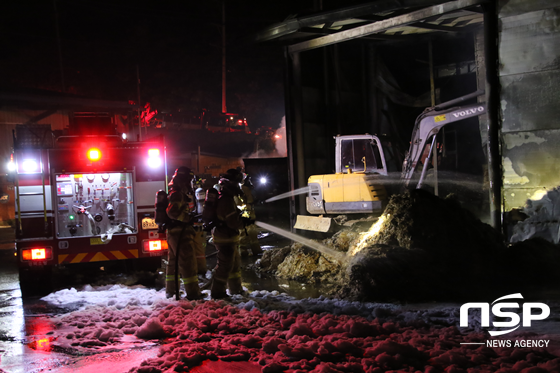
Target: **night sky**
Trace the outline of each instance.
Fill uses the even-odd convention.
[[[221,110],[221,2],[214,1],[78,0],[12,0],[4,3],[0,18],[0,81],[2,85],[62,91],[93,98],[124,101],[129,100],[137,101],[137,67],[140,75],[142,104],[148,102],[161,113],[179,110]],[[284,112],[283,69],[283,51],[279,45],[260,45],[243,43],[244,38],[291,15],[311,14],[320,5],[324,9],[337,8],[341,2],[291,1],[276,2],[249,0],[226,0],[227,68],[227,111],[245,114],[252,128],[263,126],[277,127]],[[57,18],[60,46],[57,41]],[[61,71],[62,64],[64,88]]]

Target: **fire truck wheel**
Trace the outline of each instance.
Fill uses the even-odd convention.
[[[19,271],[20,288],[22,293],[22,297],[41,296],[46,295],[53,291],[52,271],[52,267],[37,268],[20,268]]]

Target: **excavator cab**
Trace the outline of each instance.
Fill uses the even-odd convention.
[[[328,217],[323,217],[322,214],[364,214],[381,213],[386,206],[387,198],[387,193],[383,184],[379,182],[379,176],[387,176],[387,167],[380,140],[375,136],[367,134],[359,135],[335,136],[335,174],[317,175],[310,176],[308,180],[309,191],[306,200],[307,211],[311,214],[322,216],[308,216],[298,215],[294,228],[298,229],[327,232],[333,229],[332,219]]]
[[[383,150],[380,141],[376,136],[365,134],[364,135],[336,136],[335,139],[336,142],[335,157],[336,166],[335,167],[336,173],[360,173],[387,175],[387,169]]]

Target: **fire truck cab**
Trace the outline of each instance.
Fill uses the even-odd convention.
[[[129,259],[141,261],[153,261],[156,269],[161,262],[161,257],[168,254],[165,233],[159,233],[154,220],[154,198],[159,190],[167,190],[165,145],[162,137],[142,142],[126,142],[121,136],[104,134],[92,135],[77,134],[55,137],[46,125],[17,125],[14,136],[15,188],[16,218],[16,254],[18,258],[21,288],[24,293],[39,280],[39,274],[55,267],[83,263],[117,261]]]

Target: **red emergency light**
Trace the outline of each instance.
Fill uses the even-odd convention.
[[[165,250],[168,250],[168,244],[166,240],[146,240],[148,241],[144,241],[144,252],[157,252]]]
[[[157,168],[161,166],[163,162],[160,156],[160,149],[156,148],[152,148],[148,150],[148,158],[147,163],[149,167],[153,168]]]
[[[92,148],[88,149],[86,154],[88,159],[92,162],[95,162],[100,160],[102,156],[100,149],[96,148]]]
[[[26,249],[22,250],[22,259],[25,261],[37,261],[51,259],[52,257],[52,249],[50,248],[33,248],[29,249]]]

